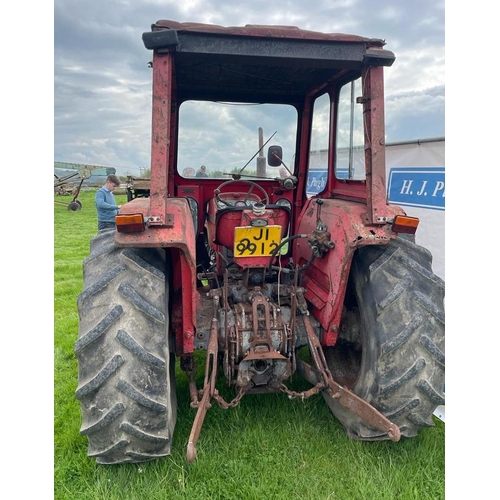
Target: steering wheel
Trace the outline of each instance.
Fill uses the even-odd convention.
[[[226,186],[235,183],[242,183],[249,184],[250,187],[244,199],[245,205],[248,205],[248,200],[254,188],[258,189],[263,193],[264,198],[259,199],[259,202],[263,202],[265,199],[265,205],[269,205],[269,197],[267,193],[263,187],[254,182],[246,180],[236,180],[232,179],[220,184],[214,192],[216,201],[221,203],[227,206],[231,207],[232,205],[218,195],[221,194],[221,189]]]

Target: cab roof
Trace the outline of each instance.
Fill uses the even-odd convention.
[[[384,48],[385,40],[340,33],[327,33],[305,30],[293,26],[259,25],[249,25],[238,27],[228,27],[198,23],[184,23],[168,20],[160,20],[152,25],[151,31],[143,34],[145,48],[160,52],[170,51],[174,53],[176,81],[179,100],[195,99],[243,102],[302,102],[307,93],[336,77],[349,79],[358,76],[365,65],[391,66],[395,58],[394,54]]]

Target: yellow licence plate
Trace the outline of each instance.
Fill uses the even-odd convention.
[[[281,238],[281,226],[277,225],[272,226],[256,227],[235,227],[234,254],[235,257],[264,256],[270,256],[275,248],[280,244]]]

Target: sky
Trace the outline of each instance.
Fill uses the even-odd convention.
[[[149,31],[152,23],[163,18],[183,22],[199,22],[230,26],[250,24],[269,24],[292,25],[305,29],[329,32],[340,32],[385,39],[387,48],[396,54],[396,62],[385,70],[386,122],[386,142],[445,137],[445,1],[422,0],[418,2],[358,0],[318,0],[312,3],[301,0],[254,0],[250,2],[188,0],[184,1],[162,0],[54,0],[54,161],[116,167],[119,174],[139,175],[142,168],[150,165],[151,95],[151,69],[147,66],[153,55],[142,44],[142,32]]]

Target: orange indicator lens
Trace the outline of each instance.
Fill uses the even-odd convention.
[[[145,230],[144,218],[142,214],[127,214],[117,215],[115,218],[116,223],[118,232],[126,233],[135,232],[140,232]]]
[[[419,219],[415,217],[403,216],[400,215],[396,216],[392,225],[392,230],[395,232],[400,233],[415,234],[419,223]]]

